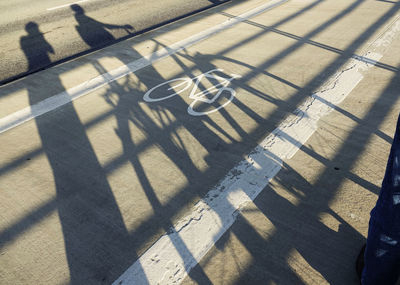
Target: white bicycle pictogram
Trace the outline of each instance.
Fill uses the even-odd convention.
[[[232,80],[242,77],[239,75],[233,74],[228,78],[217,75],[216,72],[223,72],[223,69],[212,69],[212,70],[192,78],[187,77],[185,78],[175,78],[162,83],[148,90],[143,97],[144,101],[149,102],[156,102],[168,99],[178,95],[193,86],[189,96],[193,101],[188,107],[187,112],[193,116],[200,116],[209,114],[217,111],[223,108],[233,100],[236,95],[236,91],[228,86]],[[213,104],[220,96],[223,92],[227,92],[231,94],[224,103],[210,110],[201,112],[194,109],[198,103],[202,103]],[[202,91],[198,91],[199,85],[204,78],[208,78],[211,82],[213,80],[218,83]],[[169,86],[173,83],[179,83],[170,87]],[[156,93],[162,93],[158,96],[153,94]],[[165,90],[162,88],[168,88]]]

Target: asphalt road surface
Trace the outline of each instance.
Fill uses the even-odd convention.
[[[111,44],[122,38],[126,38],[136,33],[222,2],[218,0],[149,0],[145,1],[139,0],[82,0],[78,1],[70,0],[51,0],[37,1],[19,0],[15,1],[0,1],[0,84],[24,74],[44,68],[49,64],[40,60],[40,56],[33,62],[28,60],[22,51],[21,38],[25,36],[29,30],[36,29],[33,24],[37,24],[37,35],[43,35],[48,43],[46,47],[40,46],[39,41],[34,37],[30,37],[24,48],[29,48],[31,55],[38,54],[42,48],[49,50],[51,63],[67,59],[91,50]]]

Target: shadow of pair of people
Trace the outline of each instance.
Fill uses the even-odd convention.
[[[121,29],[125,30],[127,34],[131,34],[134,32],[134,28],[130,25],[114,25],[100,22],[86,15],[84,10],[80,5],[74,4],[70,6],[74,14],[77,24],[76,29],[80,37],[90,50],[97,49],[109,45],[116,41],[116,38],[107,30],[117,29]],[[27,31],[28,35],[21,37],[20,44],[23,51],[27,59],[28,64],[27,71],[29,73],[45,68],[53,63],[49,54],[54,54],[55,52],[53,48],[46,40],[41,32],[37,23],[33,22],[30,22],[25,25],[25,30]]]

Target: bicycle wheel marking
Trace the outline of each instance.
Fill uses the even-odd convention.
[[[234,74],[230,74],[231,77],[224,77],[215,73],[218,72],[222,73],[223,69],[213,69],[192,78],[187,77],[185,78],[177,78],[169,80],[157,85],[146,92],[143,97],[144,101],[150,103],[162,101],[173,97],[180,94],[191,87],[192,88],[188,97],[194,101],[188,106],[187,113],[193,116],[200,116],[209,114],[215,112],[228,105],[236,96],[236,91],[232,88],[228,87],[232,80],[242,77],[240,75]],[[210,82],[215,81],[213,85],[207,89],[198,91],[199,85],[204,79],[208,79]],[[226,101],[219,105],[214,106],[217,100],[222,98],[225,93],[228,95]],[[175,82],[179,82],[172,86],[170,85]],[[200,110],[203,108],[207,110]],[[177,88],[181,88],[178,91]]]
[[[143,97],[144,101],[149,102],[156,102],[164,100],[172,97],[179,94],[189,88],[191,84],[191,80],[188,78],[176,78],[167,81],[156,86],[152,88],[145,93]],[[163,97],[159,98],[154,98],[150,96],[152,92],[164,86],[169,88],[165,91],[171,91],[172,89],[172,93]],[[184,84],[188,84],[183,89],[176,92],[174,92],[175,88],[179,87]],[[180,81],[180,80],[184,81],[172,87],[169,87],[169,86],[171,82]]]

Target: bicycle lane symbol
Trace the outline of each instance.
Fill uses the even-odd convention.
[[[217,75],[216,72],[223,72],[223,69],[212,69],[212,70],[192,78],[186,77],[172,79],[155,86],[146,92],[143,97],[144,101],[149,103],[163,101],[178,95],[190,88],[192,86],[189,97],[193,102],[188,107],[187,112],[193,116],[200,116],[209,114],[217,111],[229,104],[236,96],[236,91],[228,86],[230,85],[231,81],[242,76],[235,74],[231,74],[231,77],[228,78]],[[195,111],[196,107],[200,104],[213,104],[220,97],[223,92],[228,92],[229,95],[227,100],[219,106],[207,111]],[[205,78],[219,82],[203,91],[198,91],[200,82]],[[176,84],[171,87],[168,87],[174,83]],[[157,92],[159,96],[155,95]]]

